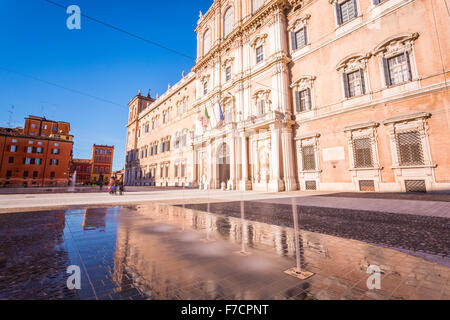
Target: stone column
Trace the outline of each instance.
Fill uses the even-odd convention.
[[[248,177],[248,164],[247,143],[247,138],[245,134],[245,132],[244,131],[241,135],[241,144],[242,174],[242,178],[240,184],[240,189],[244,191],[249,190],[251,189],[251,185],[249,180]]]
[[[236,155],[235,157],[236,152],[235,143],[235,139],[234,130],[233,130],[230,135],[229,139],[230,157],[230,179],[232,183],[232,188],[234,191],[236,184]]]
[[[292,129],[288,123],[288,127],[282,127],[282,152],[284,173],[284,177],[285,191],[292,191],[298,189],[297,183],[295,178],[294,167],[293,146],[292,133]]]
[[[270,125],[271,133],[271,180],[269,184],[269,190],[273,192],[283,191],[284,187],[283,182],[280,178],[280,161],[279,163],[280,157],[280,125],[277,123]]]
[[[212,148],[211,141],[209,141],[208,140],[206,149],[207,163],[207,171],[206,176],[207,174],[207,178],[206,180],[209,186],[210,189],[213,184],[212,173],[213,160],[212,157]]]

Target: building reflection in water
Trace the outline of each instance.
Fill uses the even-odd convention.
[[[88,231],[92,231],[96,230],[102,232],[104,232],[106,227],[106,216],[107,212],[108,211],[103,208],[99,209],[94,209],[90,208],[92,209],[84,209],[84,217],[82,223],[83,230]]]
[[[237,218],[224,216],[173,206],[155,205],[136,207],[137,217],[119,219],[118,224],[117,241],[114,268],[115,280],[119,283],[125,283],[124,278],[128,279],[151,299],[222,299],[259,299],[274,298],[268,279],[283,279],[283,271],[295,264],[301,268],[314,269],[325,275],[340,274],[349,274],[347,278],[336,284],[328,283],[327,286],[336,285],[340,290],[353,288],[362,279],[367,277],[365,271],[368,263],[377,263],[384,271],[395,273],[399,284],[407,279],[414,271],[410,266],[418,266],[432,274],[437,272],[432,263],[394,250],[382,248],[362,242],[304,231],[295,232],[294,228],[272,225],[261,222],[245,220],[244,206],[241,206],[241,217]],[[319,298],[327,298],[327,292],[314,292],[323,288],[322,277],[313,277],[303,282],[295,282],[300,280],[292,279],[293,292],[301,290],[317,294]],[[187,244],[179,239],[184,234],[192,234],[195,240]],[[252,255],[248,257],[232,254],[237,251],[248,252],[247,246],[252,247]],[[201,240],[210,237],[218,241],[206,243]],[[293,207],[293,220],[298,213],[297,207]],[[178,231],[182,225],[183,233],[164,226],[171,226]],[[448,268],[442,267],[439,272],[446,271],[448,276]],[[368,290],[362,286],[361,291]],[[293,222],[301,226],[299,221]],[[152,221],[149,227],[149,217]]]

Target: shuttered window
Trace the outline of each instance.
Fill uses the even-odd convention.
[[[399,155],[399,161],[400,165],[404,166],[419,165],[423,165],[424,163],[423,150],[419,133],[420,132],[414,131],[410,132],[397,134],[397,140]]]
[[[343,75],[344,89],[345,97],[348,98],[358,96],[365,94],[365,88],[364,71],[362,69],[349,73],[344,73]]]
[[[306,89],[301,91],[296,91],[296,112],[300,112],[304,111],[311,110],[311,92],[310,87]]]
[[[383,65],[385,74],[386,86],[394,85],[412,80],[411,68],[410,63],[409,55],[407,52],[387,59],[383,59]]]
[[[291,39],[292,49],[295,50],[296,50],[303,47],[308,44],[307,37],[307,32],[306,27],[303,27],[303,28],[299,30],[296,32],[291,32]]]
[[[315,153],[314,146],[306,146],[308,147],[303,147],[302,152],[303,169],[304,171],[311,170],[315,170],[316,168]]]
[[[340,4],[338,3],[335,4],[336,11],[337,21],[339,25],[343,24],[351,20],[356,17],[357,17],[357,7],[356,0],[348,0]]]
[[[361,139],[357,139],[353,140],[353,144],[354,160],[355,168],[369,168],[373,167],[373,161],[372,148],[371,143],[369,138],[365,138]]]

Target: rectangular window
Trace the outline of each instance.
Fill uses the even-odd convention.
[[[296,50],[303,47],[307,45],[307,34],[306,27],[303,27],[303,28],[297,31],[292,33],[292,46],[293,50]]]
[[[186,113],[188,111],[187,100],[185,100],[183,104],[183,112]]]
[[[203,94],[205,97],[208,93],[208,83],[206,80],[203,85]]]
[[[35,159],[35,164],[37,165],[41,165],[42,163],[42,159],[38,158]]]
[[[397,139],[399,154],[399,161],[401,166],[421,165],[425,164],[424,163],[423,151],[420,136],[418,131],[397,134]]]
[[[33,147],[28,147],[27,149],[27,153],[33,153]]]
[[[57,159],[51,159],[51,165],[56,166],[59,164],[59,160]]]
[[[383,60],[385,69],[386,77],[386,82],[387,86],[394,85],[412,80],[411,70],[410,66],[409,55],[405,51],[405,53]]]
[[[347,98],[359,96],[365,94],[365,88],[364,71],[362,69],[349,73],[343,73],[344,91],[346,99]]]
[[[28,178],[28,171],[24,171],[23,173],[23,177],[24,179]]]
[[[25,158],[25,163],[26,165],[30,165],[31,163],[31,158]]]
[[[12,171],[10,170],[9,169],[6,173],[6,179],[10,179],[12,175]]]
[[[353,97],[363,95],[365,92],[364,79],[363,70],[359,70],[354,72],[347,74],[348,88],[348,97]]]
[[[353,141],[353,145],[354,159],[355,168],[369,168],[373,167],[373,163],[372,150],[371,142],[369,138],[365,138],[361,139],[356,139]]]
[[[15,163],[14,162],[14,157],[9,157],[8,163],[11,164]]]
[[[17,146],[15,145],[11,145],[10,148],[10,152],[15,152],[13,153],[17,152]]]
[[[265,106],[265,100],[259,100],[258,105],[258,109],[259,115],[264,115],[266,113]]]
[[[231,66],[230,66],[226,68],[226,81],[230,81],[231,79],[231,75],[232,77],[231,72]]]
[[[58,155],[60,152],[60,150],[58,149],[53,149],[52,152],[52,154]]]
[[[256,63],[259,63],[264,60],[264,57],[263,46],[258,46],[260,47],[256,48]]]
[[[311,110],[311,94],[310,87],[306,89],[301,91],[296,91],[296,112],[300,112],[308,110]]]
[[[50,178],[53,179],[55,178],[55,172],[50,172]]]
[[[339,25],[343,24],[351,20],[356,17],[357,17],[357,9],[356,0],[348,0],[340,4],[336,2],[336,9],[337,21]]]
[[[315,170],[316,168],[315,153],[314,146],[307,146],[302,149],[302,153],[303,169],[305,171],[311,170]]]
[[[37,179],[38,177],[38,171],[34,171],[33,174],[33,179]]]

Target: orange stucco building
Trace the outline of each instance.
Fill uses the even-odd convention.
[[[73,177],[75,171],[77,172],[76,177],[76,184],[82,184],[97,183],[102,182],[103,184],[107,184],[113,174],[112,170],[114,151],[114,146],[98,145],[94,144],[92,148],[92,155],[91,159],[73,159],[71,167],[71,176]]]
[[[310,190],[398,192],[450,190],[450,113],[448,84],[450,60],[450,17],[444,1],[423,0],[216,0],[205,14],[201,13],[195,31],[197,35],[197,60],[190,73],[155,100],[138,94],[130,103],[127,143],[126,183],[130,185],[154,183],[159,186],[191,185],[195,187],[269,191]]]
[[[72,141],[73,137],[70,133],[70,124],[66,122],[59,122],[45,119],[41,117],[29,116],[25,121],[25,129],[0,128],[0,186],[11,187],[67,186],[69,179],[69,168],[72,156],[73,143]]]

